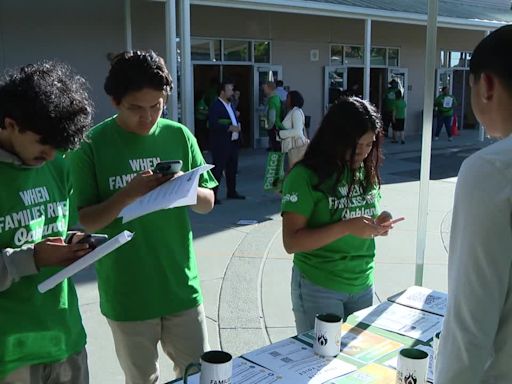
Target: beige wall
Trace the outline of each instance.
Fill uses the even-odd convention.
[[[0,3],[0,70],[2,74],[5,68],[10,68],[45,59],[55,59],[66,62],[72,66],[89,81],[96,108],[95,120],[99,121],[114,112],[103,91],[103,82],[108,69],[107,52],[123,50],[124,42],[122,0],[113,0],[105,1],[99,0],[77,1],[62,0],[42,1],[31,1],[3,0]]]
[[[236,37],[252,39],[270,39],[272,43],[272,64],[282,65],[285,84],[302,92],[305,99],[304,111],[312,116],[311,128],[317,127],[322,117],[324,88],[323,90],[324,66],[329,65],[329,43],[364,44],[364,21],[339,18],[218,8],[193,6],[192,11],[192,35],[208,37]],[[408,131],[415,132],[419,131],[423,104],[426,27],[422,26],[382,22],[374,21],[372,25],[372,45],[399,47],[401,54],[401,67],[408,68],[409,77],[408,106]],[[440,28],[438,32],[438,47],[443,49],[460,50],[471,50],[484,34],[480,31],[460,30]],[[319,49],[319,61],[311,62],[309,53],[312,49]]]
[[[29,8],[26,1],[10,0],[0,0],[0,70],[47,58],[68,62],[90,81],[96,108],[95,120],[99,121],[115,112],[103,91],[103,82],[108,70],[107,53],[124,49],[125,40],[123,0],[72,2],[68,0],[54,0],[47,2],[31,0]],[[364,21],[339,18],[231,9],[193,5],[191,9],[192,24],[191,31],[193,36],[259,39],[270,39],[272,43],[272,64],[282,65],[284,82],[289,86],[302,92],[305,98],[305,111],[312,116],[311,127],[315,128],[319,124],[323,111],[323,67],[329,64],[329,43],[364,44]],[[418,129],[419,117],[423,107],[425,27],[381,22],[373,22],[373,45],[401,47],[401,66],[409,69],[408,119],[410,129]],[[165,57],[165,26],[164,3],[141,0],[132,0],[132,19],[133,47],[137,49],[152,49]],[[458,30],[440,28],[437,47],[444,49],[461,50],[471,50],[484,34],[480,31]],[[319,49],[319,61],[310,61],[311,49]]]

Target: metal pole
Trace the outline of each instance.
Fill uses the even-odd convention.
[[[192,78],[193,70],[191,59],[191,47],[190,24],[190,0],[180,0],[181,20],[180,36],[181,56],[181,122],[185,125],[194,133],[194,113],[193,90],[193,82]]]
[[[176,0],[166,0],[165,6],[166,26],[166,62],[170,72],[171,77],[173,81],[174,88],[169,97],[167,103],[171,120],[178,121],[178,89],[177,66],[177,47],[176,42],[177,38],[176,25]]]
[[[125,24],[125,42],[127,52],[132,50],[132,26],[131,21],[132,23],[131,16],[131,0],[125,0],[124,2]]]
[[[369,18],[365,20],[365,34],[364,57],[364,79],[363,83],[364,87],[363,92],[363,98],[366,100],[370,100],[370,75],[371,53],[371,32],[372,22]]]
[[[430,165],[432,130],[432,122],[434,98],[433,94],[435,77],[437,28],[438,0],[428,0],[428,17],[426,41],[425,75],[423,119],[422,149],[421,160],[420,187],[417,236],[415,284],[421,286],[423,283],[423,276],[426,241],[429,187],[430,175]]]

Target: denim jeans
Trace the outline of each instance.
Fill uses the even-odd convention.
[[[450,139],[451,135],[451,128],[453,116],[438,116],[437,123],[436,131],[435,133],[435,137],[439,137],[441,131],[444,124],[447,134],[447,135]]]
[[[373,304],[373,286],[361,292],[352,294],[340,292],[318,286],[305,278],[298,268],[294,266],[292,271],[291,290],[292,307],[294,314],[297,331],[297,333],[302,333],[310,330],[314,328],[315,316],[320,313],[333,313],[339,315],[345,320],[352,313],[370,306]]]

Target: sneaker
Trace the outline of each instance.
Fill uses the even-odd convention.
[[[434,137],[434,141],[436,141],[440,139],[438,138],[440,137],[436,136]]]
[[[398,143],[398,141],[396,140],[392,140],[391,143]]]

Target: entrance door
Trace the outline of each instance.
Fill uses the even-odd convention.
[[[408,69],[406,68],[398,68],[394,67],[396,68],[388,68],[388,83],[393,79],[397,81],[399,85],[399,88],[402,92],[404,99],[407,104],[408,86]]]
[[[340,97],[342,91],[346,90],[347,86],[347,68],[343,66],[324,66],[324,73],[324,114],[328,110],[330,106],[334,103],[336,99]]]
[[[452,94],[453,90],[453,69],[441,68],[440,67],[437,71],[436,76],[436,86],[435,93],[436,97],[440,94],[441,90],[444,86],[447,86],[450,94]]]
[[[253,143],[251,126],[252,120],[252,106],[251,102],[252,97],[251,88],[251,75],[252,70],[250,65],[222,65],[222,80],[229,79],[234,81],[235,90],[240,92],[239,102],[237,108],[239,115],[238,120],[242,126],[240,146],[244,147],[252,147]]]
[[[268,133],[265,127],[267,126],[266,97],[263,91],[263,85],[268,81],[275,81],[282,78],[282,66],[270,65],[266,66],[254,66],[253,98],[254,102],[253,108],[254,110],[253,117],[254,115],[253,148],[266,148],[268,145]]]

